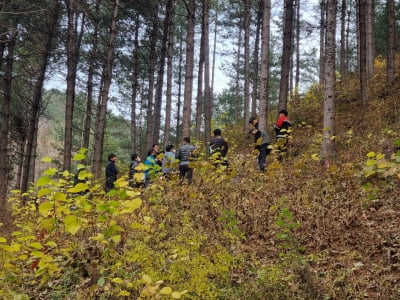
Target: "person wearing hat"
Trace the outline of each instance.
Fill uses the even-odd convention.
[[[283,153],[287,151],[287,149],[288,137],[290,132],[290,128],[292,125],[288,118],[288,111],[285,109],[283,109],[279,111],[279,115],[277,120],[274,126],[274,128],[276,135],[276,139],[279,152],[279,160],[283,159],[282,158]]]

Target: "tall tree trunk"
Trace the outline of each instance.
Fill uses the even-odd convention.
[[[163,90],[164,81],[165,63],[166,58],[167,54],[167,44],[168,40],[169,30],[171,19],[171,13],[173,2],[172,0],[168,0],[166,6],[166,12],[164,21],[162,41],[161,44],[161,49],[159,67],[157,82],[155,102],[154,125],[153,137],[154,141],[159,142],[160,137],[161,119],[161,113]]]
[[[325,39],[326,15],[326,2],[325,0],[321,0],[320,3],[320,60],[319,64],[320,68],[319,77],[319,83],[320,85],[324,84],[325,72],[325,56],[324,58],[325,52]]]
[[[49,24],[48,31],[45,44],[41,54],[39,71],[37,80],[35,84],[33,101],[32,102],[32,108],[28,123],[28,130],[26,148],[24,158],[21,182],[21,192],[26,192],[28,188],[29,176],[29,169],[32,161],[36,155],[35,146],[37,137],[38,123],[39,116],[42,100],[42,92],[45,76],[51,53],[52,44],[58,23],[61,6],[60,2],[55,0],[55,6],[53,12],[52,18]]]
[[[251,0],[244,0],[245,4],[244,19],[244,117],[244,129],[247,129],[249,124],[248,121],[250,118],[250,80],[249,76],[250,70],[250,31],[250,10]]]
[[[105,65],[102,76],[102,83],[100,92],[99,103],[97,111],[96,125],[94,139],[94,147],[93,156],[92,171],[95,177],[98,178],[101,176],[101,171],[103,151],[104,137],[106,122],[107,107],[109,95],[109,91],[111,83],[113,66],[115,42],[117,27],[117,21],[119,4],[119,0],[115,0],[114,4],[109,37],[107,48],[106,58]]]
[[[341,6],[340,25],[341,23],[340,34],[340,57],[339,68],[341,77],[344,77],[346,74],[346,42],[345,38],[346,28],[346,12],[347,8],[346,4],[347,0],[342,0]]]
[[[296,0],[296,28],[296,51],[295,49],[296,57],[296,61],[295,82],[295,86],[294,97],[297,99],[299,95],[300,75],[300,4],[301,0]]]
[[[393,83],[395,75],[395,65],[396,31],[396,24],[395,5],[394,0],[387,0],[387,17],[388,21],[387,52],[387,82],[390,86]]]
[[[9,214],[6,208],[8,187],[8,169],[9,165],[8,152],[8,145],[9,139],[8,134],[9,128],[10,112],[12,96],[12,91],[14,52],[18,32],[16,28],[9,28],[10,34],[7,46],[7,50],[6,63],[3,80],[4,82],[4,87],[2,101],[1,105],[2,109],[2,116],[0,134],[0,210],[0,222],[6,224]]]
[[[64,170],[71,171],[71,164],[73,136],[73,116],[75,97],[75,90],[78,60],[77,59],[79,50],[78,45],[77,19],[80,17],[76,7],[77,3],[73,0],[65,0],[68,18],[67,48],[67,84],[66,95],[65,118],[64,157]]]
[[[212,57],[212,66],[211,85],[211,96],[213,99],[214,95],[214,91],[215,73],[215,69],[216,53],[217,37],[218,29],[217,31],[218,26],[217,21],[218,23],[218,11],[215,12],[214,31],[213,52]]]
[[[373,78],[374,74],[374,70],[375,48],[375,8],[374,1],[376,0],[368,0],[366,6],[366,44],[367,66],[367,79],[369,79]]]
[[[279,99],[278,110],[287,108],[289,78],[290,68],[291,52],[292,48],[293,22],[294,11],[293,6],[293,0],[285,0],[285,17],[284,26],[283,45],[283,49],[281,69],[281,74],[279,94]]]
[[[94,76],[95,72],[94,73],[95,68],[98,46],[98,30],[100,19],[99,17],[95,17],[93,27],[93,32],[91,36],[92,38],[92,47],[89,58],[88,67],[87,90],[87,99],[85,117],[84,128],[82,142],[82,147],[88,149],[90,144],[90,135],[92,119],[93,101]],[[97,16],[99,15],[100,5],[101,0],[96,0],[95,12],[94,15]]]
[[[170,141],[171,131],[171,124],[172,102],[172,92],[173,70],[173,65],[174,43],[174,9],[175,1],[173,0],[171,2],[171,9],[169,22],[168,27],[168,39],[167,62],[167,78],[166,101],[165,121],[164,136],[164,145],[168,145],[172,142]]]
[[[186,53],[185,76],[184,96],[183,113],[183,136],[190,136],[191,112],[192,97],[193,83],[194,61],[194,42],[195,30],[194,32],[195,24],[195,15],[196,5],[195,0],[189,0],[187,7],[187,25],[186,48]]]
[[[254,46],[253,69],[253,74],[252,85],[253,83],[252,90],[252,98],[251,111],[251,115],[254,116],[257,114],[257,100],[259,93],[258,94],[259,82],[259,53],[261,28],[262,24],[263,16],[262,18],[263,10],[263,0],[258,0],[257,13],[257,22],[256,29]]]
[[[259,127],[262,130],[266,130],[266,124],[268,116],[269,110],[268,92],[269,78],[269,59],[270,37],[270,27],[271,5],[271,0],[263,0],[263,24],[262,29],[261,52],[261,63],[260,86],[260,104]]]
[[[240,94],[240,71],[241,59],[240,61],[241,55],[242,35],[242,31],[241,20],[239,20],[238,37],[237,51],[236,58],[236,77],[235,84],[236,82],[235,91],[235,101],[236,99],[235,108],[235,124],[238,124],[239,120],[239,116],[241,99],[242,98]]]
[[[210,79],[210,66],[209,43],[209,20],[210,0],[204,0],[203,4],[204,8],[203,10],[204,18],[204,55],[205,59],[204,64],[204,89],[205,111],[204,125],[205,137],[205,142],[211,139],[211,125],[213,104],[211,92]]]
[[[182,95],[182,74],[183,66],[182,68],[183,58],[183,31],[181,26],[179,45],[180,43],[179,50],[179,54],[178,75],[178,86],[177,113],[176,117],[177,121],[176,126],[176,144],[179,144],[181,140],[182,135],[181,134],[181,109],[182,103],[181,99]]]
[[[328,2],[327,11],[327,19],[325,55],[325,67],[324,106],[323,111],[324,115],[323,122],[323,137],[321,153],[322,161],[329,165],[330,161],[336,156],[335,144],[335,139],[333,138],[335,134],[335,84],[336,80],[335,75],[335,52],[336,42],[335,38],[336,32],[336,24],[337,0],[332,0]]]
[[[130,150],[134,153],[138,153],[137,145],[136,140],[137,142],[137,136],[136,113],[136,109],[137,93],[139,86],[139,53],[140,49],[139,48],[139,39],[140,19],[138,15],[135,18],[135,34],[134,41],[133,58],[132,56],[133,62],[133,67],[131,85],[131,124],[130,128],[131,132],[131,143]]]
[[[367,62],[367,52],[366,29],[366,16],[367,0],[357,0],[358,6],[359,30],[359,42],[360,40],[359,49],[359,59],[360,81],[360,87],[361,109],[363,110],[365,106],[368,101],[368,85],[367,80],[368,80]]]
[[[204,10],[205,1],[202,1],[203,5],[202,6],[202,14],[201,35],[200,44],[198,70],[197,94],[196,101],[196,124],[195,135],[197,140],[201,140],[201,136],[202,120],[204,115],[203,112],[203,90],[204,68],[204,63],[205,59],[204,54],[205,49],[204,48],[204,41],[205,37],[204,35],[205,31]]]
[[[153,25],[152,30],[150,36],[151,37],[150,46],[149,68],[148,75],[149,73],[148,88],[147,111],[146,130],[146,149],[151,149],[152,144],[159,142],[154,140],[154,103],[153,99],[154,95],[154,90],[155,72],[157,56],[157,49],[156,49],[158,37],[158,25],[159,21],[158,16],[158,9],[159,0],[154,6],[153,17]]]

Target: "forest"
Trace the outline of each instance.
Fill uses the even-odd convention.
[[[399,42],[400,2],[391,0],[129,0],[2,0],[0,6],[0,299],[388,299],[400,299],[400,68]],[[130,156],[135,153],[144,160],[155,143],[163,150],[172,143],[178,150],[184,137],[190,137],[196,153],[188,165],[193,171],[193,184],[180,184],[178,161],[170,165],[174,171],[169,178],[151,169],[151,179],[145,187],[132,185],[129,176]],[[259,130],[270,136],[265,171],[257,168],[258,140],[249,134],[251,117],[257,117]],[[226,165],[209,154],[209,142],[218,127],[229,146]],[[287,110],[292,127],[287,132],[288,145],[283,153],[273,129],[281,110]],[[119,172],[113,188],[105,191],[105,168],[110,153],[116,154]]]

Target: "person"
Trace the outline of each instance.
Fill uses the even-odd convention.
[[[162,164],[162,154],[164,153],[160,152],[160,147],[158,143],[156,143],[152,145],[152,150],[156,151],[155,152],[154,158],[157,165],[158,164],[161,168]]]
[[[129,185],[132,187],[139,187],[143,186],[145,182],[144,178],[145,176],[142,170],[142,172],[141,172],[136,169],[140,163],[141,160],[138,154],[132,154],[131,159],[131,161],[129,167]],[[140,174],[141,176],[136,176]],[[139,181],[138,178],[141,178]]]
[[[274,126],[274,128],[276,135],[276,139],[277,147],[279,151],[279,160],[283,159],[282,158],[282,156],[287,150],[287,146],[289,138],[288,137],[290,132],[290,128],[292,125],[288,118],[288,111],[284,109],[283,109],[279,111],[279,115],[276,122]]]
[[[250,118],[249,123],[250,124],[254,127],[253,128],[259,129],[259,122],[257,117],[255,116],[254,116]]]
[[[145,161],[144,164],[147,168],[144,173],[145,173],[146,184],[148,184],[151,178],[152,179],[153,178],[160,168],[156,160],[156,151],[153,146],[152,150],[151,148],[147,153],[147,156]]]
[[[108,192],[113,189],[114,189],[114,183],[117,179],[118,170],[115,164],[117,157],[114,153],[110,153],[108,157],[108,163],[105,169],[106,184],[105,191]]]
[[[172,171],[173,173],[173,168],[171,165],[175,160],[175,153],[176,151],[174,145],[169,145],[166,147],[166,151],[163,157],[162,164],[162,171],[165,177],[168,179],[170,178]]]
[[[221,130],[219,129],[215,129],[213,133],[214,133],[214,137],[212,137],[209,143],[209,151],[211,159],[217,164],[220,163],[226,165],[228,164],[228,160],[227,162],[226,157],[228,150],[228,144],[226,140],[221,136]]]
[[[264,131],[262,131],[256,128],[254,128],[250,130],[250,135],[251,133],[254,137],[255,148],[259,151],[258,160],[258,162],[259,170],[264,171],[266,166],[266,158],[269,153],[270,153],[271,149],[269,148],[271,141],[271,140],[268,134]]]
[[[193,183],[192,182],[193,170],[189,165],[190,160],[192,153],[195,149],[195,147],[194,146],[190,144],[190,137],[184,137],[182,141],[182,145],[179,148],[176,154],[176,159],[180,160],[179,161],[179,183],[182,184],[185,178],[186,178],[189,184]]]

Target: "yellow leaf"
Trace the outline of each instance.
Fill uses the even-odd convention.
[[[82,160],[86,158],[86,155],[82,153],[78,153],[74,155],[73,159],[74,161],[78,161]]]
[[[48,157],[44,157],[40,160],[43,162],[51,163],[52,162],[52,158]]]
[[[56,192],[53,198],[55,199],[53,200],[62,201],[66,200],[66,194],[58,192]]]
[[[367,166],[373,166],[377,164],[377,161],[373,159],[368,159],[366,163]]]
[[[136,222],[135,222],[131,224],[130,227],[130,228],[134,229],[138,229],[142,228],[142,225],[140,223]]]
[[[171,295],[173,299],[180,299],[181,297],[181,293],[179,292],[173,292]]]
[[[370,152],[367,154],[368,155],[366,156],[371,158],[376,156],[375,152]]]
[[[121,296],[130,296],[131,295],[129,291],[123,290],[119,292],[118,295]]]
[[[112,278],[111,281],[116,283],[119,284],[123,283],[123,279],[121,278]]]
[[[115,235],[110,238],[116,243],[119,243],[121,239],[121,235]]]
[[[44,245],[54,248],[55,247],[57,247],[57,244],[55,242],[51,241],[48,242]]]
[[[43,186],[49,183],[50,182],[50,178],[49,177],[43,176],[44,177],[40,177],[37,182],[36,185],[38,187]]]
[[[40,190],[39,190],[37,194],[38,199],[39,198],[43,197],[43,196],[51,193],[51,189],[49,188],[44,188]]]
[[[172,293],[172,289],[169,287],[165,287],[161,289],[159,293],[164,295],[168,295]]]
[[[385,154],[379,153],[379,155],[378,153],[376,157],[377,159],[378,160],[383,159],[385,156]]]
[[[49,201],[44,201],[46,202],[42,202],[39,206],[39,212],[41,215],[46,216],[49,212],[49,211],[53,209],[54,205],[53,203]]]
[[[81,228],[80,221],[77,217],[72,215],[67,215],[64,220],[65,230],[73,235],[75,235],[80,228]]]
[[[7,241],[7,239],[3,237],[0,237],[0,243],[6,243]]]
[[[28,244],[30,245],[28,246],[35,249],[39,249],[39,250],[43,248],[41,243],[37,242],[35,243]]]
[[[152,281],[150,277],[151,276],[146,275],[148,274],[143,274],[142,277],[142,281],[147,284],[150,284]]]

